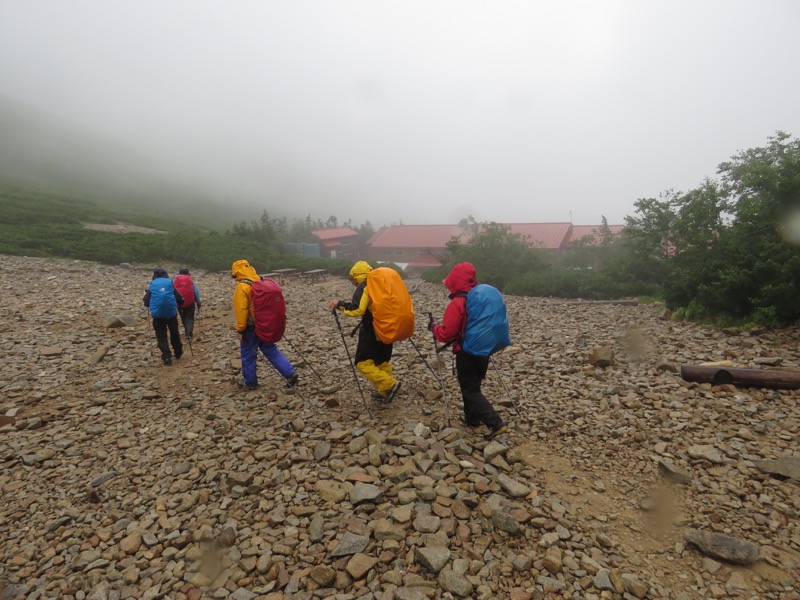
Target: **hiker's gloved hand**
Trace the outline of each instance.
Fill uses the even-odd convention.
[[[332,311],[336,310],[337,307],[338,309],[338,305],[339,301],[335,299],[331,299],[328,305],[329,310]]]
[[[196,305],[198,309],[201,309],[202,305],[200,302],[196,302]]]

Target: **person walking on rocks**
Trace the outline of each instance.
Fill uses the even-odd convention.
[[[176,290],[165,269],[161,268],[156,268],[149,286],[143,298],[144,305],[150,312],[159,350],[160,349],[163,365],[172,365],[172,354],[170,350],[170,342],[176,360],[182,358],[183,348],[178,325],[178,306],[184,302],[183,296]],[[169,343],[167,337],[167,332],[169,332]]]
[[[238,260],[232,264],[231,276],[237,283],[233,296],[233,305],[236,323],[235,328],[237,337],[240,343],[241,367],[243,378],[238,383],[239,387],[250,389],[258,388],[257,369],[258,350],[260,350],[273,367],[278,371],[291,388],[298,383],[299,376],[289,361],[275,343],[263,341],[256,333],[256,317],[253,299],[253,284],[262,280],[255,270],[247,260]],[[282,319],[285,327],[285,313]]]
[[[365,261],[357,261],[349,272],[350,281],[356,288],[350,301],[332,299],[328,305],[329,311],[339,310],[349,317],[362,317],[355,355],[356,367],[377,390],[372,394],[373,399],[388,403],[392,401],[400,388],[400,383],[393,377],[391,360],[393,348],[393,344],[386,344],[379,340],[374,329],[370,295],[367,285],[367,277],[373,268]]]
[[[201,300],[199,291],[191,276],[190,270],[186,267],[182,267],[179,271],[179,275],[174,278],[173,285],[183,298],[183,303],[179,305],[178,310],[187,340],[191,343],[193,339],[194,324],[195,316],[195,307],[199,310],[201,307]]]
[[[481,386],[487,372],[490,360],[490,356],[477,356],[467,353],[462,347],[467,322],[466,297],[469,291],[477,285],[476,270],[472,264],[464,262],[455,265],[443,282],[450,292],[450,301],[446,309],[440,326],[431,318],[429,328],[436,340],[447,344],[452,343],[452,350],[455,355],[457,377],[462,395],[464,414],[462,421],[468,426],[477,427],[484,423],[491,431],[485,436],[490,440],[498,435],[507,431],[507,427],[492,405],[482,393]]]

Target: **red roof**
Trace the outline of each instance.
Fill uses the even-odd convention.
[[[408,267],[422,267],[427,268],[431,267],[440,266],[441,262],[435,257],[427,254],[425,255],[420,255],[411,260],[408,264]]]
[[[337,227],[335,228],[328,228],[311,231],[311,234],[323,241],[327,240],[348,238],[353,237],[357,237],[358,233],[349,227]]]
[[[450,239],[462,234],[462,229],[457,225],[394,225],[394,226],[382,228],[373,235],[368,242],[368,247],[377,248],[445,248]]]
[[[535,248],[552,249],[559,249],[568,237],[571,223],[508,223],[503,225],[509,226],[510,233],[521,235],[530,246]]]
[[[587,236],[599,237],[599,232],[602,226],[603,225],[581,225],[579,226],[573,226],[570,236],[565,242],[566,243],[580,240]],[[618,235],[623,229],[625,225],[608,225],[608,228],[614,236]],[[594,239],[595,243],[599,243],[600,239]]]
[[[460,237],[461,241],[469,240],[471,233],[462,229],[459,225],[394,225],[382,228],[373,234],[367,243],[368,247],[380,249],[403,248],[431,249],[435,248],[444,249],[449,241],[454,237]],[[601,225],[575,226],[566,222],[558,223],[513,223],[501,224],[509,228],[510,233],[519,235],[532,247],[553,250],[564,248],[571,241],[593,234],[600,229]],[[615,236],[623,229],[624,225],[608,225],[611,231]]]

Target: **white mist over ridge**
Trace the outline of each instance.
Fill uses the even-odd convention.
[[[126,184],[162,179],[243,214],[327,217],[371,223],[453,223],[466,216],[500,222],[571,221],[577,223],[622,222],[639,197],[656,197],[666,189],[687,191],[715,173],[718,164],[740,150],[761,145],[776,131],[800,132],[800,83],[786,68],[800,51],[798,4],[790,2],[761,3],[727,2],[644,4],[622,1],[546,4],[514,2],[493,5],[470,0],[395,5],[360,1],[291,3],[238,2],[234,4],[141,1],[134,5],[78,0],[72,3],[4,3],[0,10],[0,94],[58,116],[89,132],[122,144],[95,169]]]

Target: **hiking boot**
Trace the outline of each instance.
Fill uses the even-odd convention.
[[[165,366],[171,366],[172,364],[172,362],[171,357],[167,356],[168,357],[162,357],[162,361]]]
[[[498,436],[507,432],[509,428],[504,424],[499,427],[490,431],[490,432],[483,437],[489,441],[494,439]]]
[[[476,427],[480,427],[481,423],[479,421],[475,421],[467,420],[464,416],[460,416],[459,420],[462,425],[475,428]]]
[[[249,390],[254,390],[258,388],[258,384],[251,386],[246,384],[244,380],[245,379],[239,379],[237,382],[237,387]]]
[[[379,393],[380,392],[374,391],[370,394],[371,399],[378,401],[384,401],[384,396]]]
[[[293,374],[286,380],[289,387],[293,387],[297,385],[299,378],[299,374],[295,372],[294,374]]]
[[[175,355],[175,359],[178,360],[182,357],[183,353],[183,352],[182,348],[180,351],[176,351],[174,357]]]
[[[392,387],[387,393],[385,397],[383,398],[383,402],[387,403],[391,403],[399,390],[401,385],[400,382],[396,382]]]

